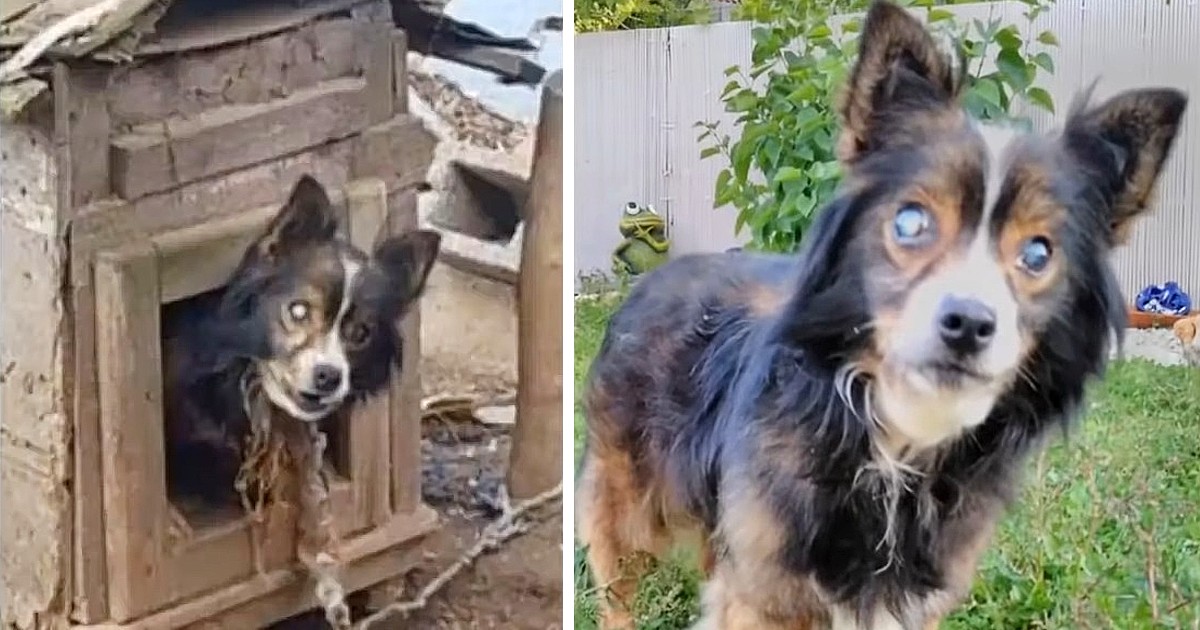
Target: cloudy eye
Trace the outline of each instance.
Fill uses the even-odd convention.
[[[310,307],[308,303],[302,300],[297,300],[288,304],[287,309],[287,315],[293,322],[298,323],[304,322],[308,319],[310,312]]]
[[[638,212],[638,206],[633,202],[628,202],[625,207],[626,214],[631,215],[636,215]]]
[[[1049,263],[1052,255],[1052,249],[1050,243],[1045,237],[1037,236],[1026,241],[1022,246],[1019,257],[1019,265],[1032,274],[1039,274],[1045,270]]]
[[[893,220],[893,229],[895,238],[898,244],[907,247],[919,246],[927,242],[934,234],[933,218],[927,209],[917,203],[907,203],[900,208]]]

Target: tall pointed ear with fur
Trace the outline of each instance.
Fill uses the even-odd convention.
[[[840,105],[842,128],[837,150],[839,159],[849,164],[888,142],[890,132],[913,128],[913,121],[907,119],[915,113],[937,111],[950,112],[962,81],[961,67],[940,49],[922,22],[902,8],[886,1],[876,1],[868,11],[860,38],[858,58],[843,89]]]
[[[441,237],[439,233],[429,230],[417,230],[384,240],[375,247],[373,257],[395,284],[401,313],[407,311],[408,306],[420,297],[424,290],[428,276],[437,257],[440,246]]]
[[[295,185],[287,203],[269,224],[266,230],[256,243],[255,248],[259,255],[270,260],[277,260],[310,244],[332,239],[337,232],[337,219],[330,200],[325,190],[317,180],[305,174]]]
[[[1121,93],[1098,106],[1088,109],[1080,102],[1068,119],[1064,138],[1071,153],[1087,166],[1091,175],[1097,178],[1101,190],[1111,195],[1110,245],[1116,246],[1127,242],[1136,219],[1146,213],[1153,199],[1153,194],[1164,164],[1174,144],[1188,100],[1184,93],[1171,89],[1138,89]]]

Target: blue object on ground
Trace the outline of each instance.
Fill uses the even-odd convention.
[[[1169,281],[1163,284],[1146,286],[1136,297],[1135,306],[1139,311],[1180,316],[1188,315],[1191,309],[1191,298],[1179,286],[1177,282]]]

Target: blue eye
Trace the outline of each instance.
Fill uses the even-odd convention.
[[[1020,253],[1019,262],[1022,267],[1033,274],[1038,274],[1045,270],[1051,260],[1052,250],[1049,241],[1044,237],[1039,236],[1027,240],[1023,245]]]
[[[907,203],[899,209],[893,220],[893,228],[896,241],[902,246],[917,246],[927,242],[934,232],[933,217],[927,209],[917,203]]]

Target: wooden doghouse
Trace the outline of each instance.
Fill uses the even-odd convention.
[[[244,514],[199,513],[174,504],[165,482],[161,363],[160,308],[220,286],[246,247],[303,173],[312,174],[334,193],[350,237],[367,248],[381,226],[396,232],[416,226],[415,187],[425,176],[436,140],[407,112],[404,35],[392,26],[388,0],[105,0],[99,13],[35,59],[19,80],[3,86],[1,277],[5,296],[0,331],[2,356],[3,620],[5,628],[96,626],[111,628],[255,628],[313,605],[311,583],[295,568],[291,528],[276,518],[266,546],[254,547]],[[336,479],[332,491],[349,592],[394,577],[417,559],[412,541],[436,526],[436,515],[420,501],[418,325],[416,312],[404,323],[407,367],[392,388],[334,431]],[[77,0],[17,0],[0,11],[0,57],[6,57],[88,3]]]

